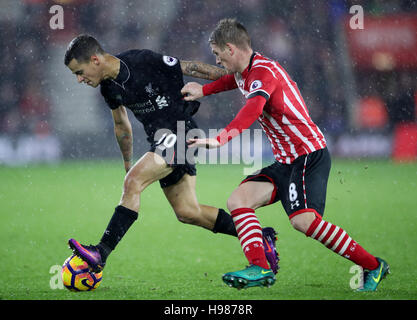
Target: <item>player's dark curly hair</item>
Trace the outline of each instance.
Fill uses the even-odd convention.
[[[251,46],[251,42],[250,37],[245,27],[239,22],[235,19],[230,18],[226,18],[219,21],[216,27],[210,36],[209,41],[210,44],[214,44],[223,49],[224,49],[227,43],[232,43],[238,47],[238,48],[245,49]]]
[[[65,56],[64,63],[68,66],[72,59],[76,59],[80,63],[84,63],[88,61],[92,55],[105,53],[98,41],[93,37],[87,34],[82,34],[73,39],[69,44],[66,51]]]

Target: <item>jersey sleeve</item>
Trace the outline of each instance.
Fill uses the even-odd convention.
[[[117,96],[114,92],[112,95],[111,89],[103,85],[101,85],[100,90],[101,94],[109,108],[113,110],[116,109],[122,105],[121,99],[120,101],[119,99],[118,101]]]
[[[151,70],[162,73],[177,77],[182,77],[182,71],[179,59],[178,58],[166,55],[163,55],[147,49],[142,50],[143,58],[146,64]]]
[[[236,116],[229,124],[226,128],[222,130],[216,138],[219,141],[220,145],[224,145],[233,138],[252,125],[262,113],[266,100],[262,95],[256,95],[249,99],[248,99],[246,103],[238,113]]]
[[[224,91],[232,90],[236,88],[237,88],[237,84],[235,80],[235,78],[233,74],[227,74],[214,81],[204,85],[203,86],[202,91],[203,89],[203,95],[206,96]]]
[[[268,100],[272,94],[277,88],[280,84],[273,73],[265,67],[261,66],[254,66],[245,82],[248,84],[248,91],[247,100],[256,96],[261,96]]]

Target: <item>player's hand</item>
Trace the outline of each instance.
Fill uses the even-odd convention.
[[[188,147],[204,147],[208,149],[216,148],[220,147],[220,143],[215,139],[211,138],[206,138],[208,139],[191,139],[187,140]]]
[[[181,92],[184,97],[184,100],[189,101],[193,101],[203,97],[202,85],[198,83],[194,82],[188,82],[181,90]]]

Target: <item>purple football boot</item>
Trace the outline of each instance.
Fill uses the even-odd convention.
[[[94,273],[98,273],[102,271],[105,265],[105,264],[102,260],[101,255],[97,246],[89,245],[91,246],[82,245],[74,239],[70,239],[68,242],[69,246],[73,251],[75,255],[79,256],[80,258],[86,262]]]
[[[267,227],[262,229],[263,235],[263,243],[266,257],[269,264],[274,274],[277,274],[279,267],[279,259],[280,261],[279,255],[276,249],[275,243],[277,240],[277,232],[271,227]]]

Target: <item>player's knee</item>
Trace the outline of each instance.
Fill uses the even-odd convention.
[[[178,206],[174,209],[177,219],[181,222],[187,224],[198,225],[200,220],[201,214],[201,210],[199,206],[183,205],[185,206]]]
[[[290,222],[294,229],[295,229],[305,234],[316,217],[315,213],[311,211],[312,212],[308,211],[297,215],[290,219]]]
[[[128,173],[125,177],[124,182],[123,189],[123,193],[126,194],[137,194],[143,191],[143,184],[141,180],[137,177],[133,175]]]
[[[305,233],[304,230],[304,223],[301,223],[303,222],[296,220],[295,222],[294,219],[291,219],[290,222],[293,228],[301,232]]]
[[[236,209],[241,208],[248,207],[248,204],[240,197],[232,195],[232,196],[229,197],[227,201],[227,207],[230,212]]]

